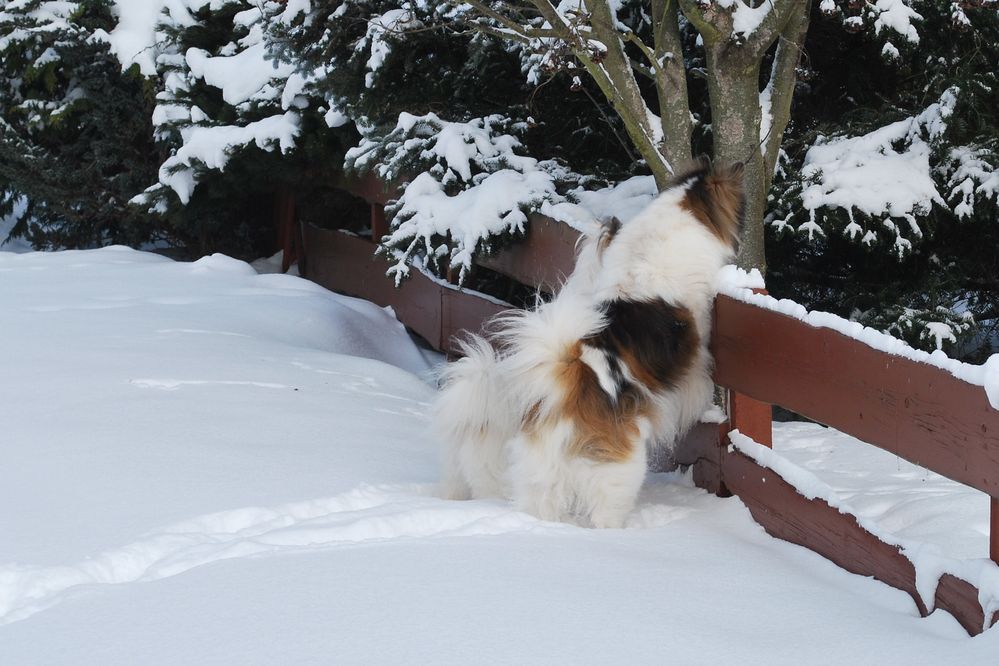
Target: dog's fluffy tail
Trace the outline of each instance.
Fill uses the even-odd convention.
[[[560,404],[564,396],[564,385],[574,366],[581,362],[579,356],[580,342],[600,330],[605,324],[603,313],[591,306],[588,295],[563,293],[559,298],[532,311],[514,313],[505,320],[502,335],[508,354],[504,361],[506,373],[518,388],[511,398],[514,412],[522,419],[529,414],[534,418],[544,418],[549,414],[562,408]]]
[[[504,481],[506,467],[505,445],[513,422],[496,351],[486,339],[474,335],[458,343],[463,358],[449,364],[442,375],[442,388],[436,401],[433,420],[437,437],[443,446],[442,496],[449,499],[461,499],[505,496]]]

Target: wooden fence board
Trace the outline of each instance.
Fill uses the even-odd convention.
[[[999,565],[999,498],[992,496],[990,504],[990,558]]]
[[[385,274],[388,265],[383,258],[372,256],[375,247],[370,240],[340,231],[323,230],[310,225],[305,228],[305,240],[309,261],[308,278],[329,289],[368,300],[382,306],[392,306],[400,320],[437,349],[450,350],[451,340],[463,330],[479,330],[484,320],[510,307],[475,292],[461,290],[434,280],[416,270],[397,288]]]
[[[935,367],[882,352],[832,330],[814,327],[790,317],[720,295],[717,300],[712,346],[716,366],[715,379],[720,384],[765,402],[777,404],[871,443],[912,462],[994,496],[999,496],[999,411],[992,409],[983,388],[964,382]]]
[[[523,284],[553,292],[571,273],[575,264],[576,246],[581,234],[567,225],[535,214],[530,216],[526,238],[522,241],[504,248],[492,255],[478,258],[475,263],[515,279]]]
[[[774,471],[762,467],[742,452],[729,450],[726,433],[730,430],[729,424],[703,425],[678,445],[675,454],[676,462],[682,466],[691,466],[696,485],[724,495],[734,494],[742,500],[758,523],[772,536],[813,550],[842,568],[859,575],[869,576],[910,594],[922,616],[929,614],[916,588],[915,570],[910,560],[902,554],[899,548],[885,543],[861,526],[852,514],[842,513],[822,500],[806,498]],[[945,573],[941,578],[937,588],[934,606],[950,612],[971,635],[981,634],[984,624],[984,614],[978,599],[978,589],[966,581]],[[991,618],[991,625],[999,621],[998,613]]]
[[[449,352],[455,351],[454,341],[468,332],[478,332],[482,330],[484,322],[499,313],[511,309],[510,305],[492,300],[476,293],[442,286],[442,336],[440,348]]]

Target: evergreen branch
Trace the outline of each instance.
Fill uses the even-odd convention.
[[[518,42],[522,44],[530,44],[532,40],[526,36],[508,29],[494,27],[484,22],[479,21],[469,22],[471,30],[503,40],[510,40]]]
[[[492,19],[497,22],[516,35],[524,40],[543,38],[557,38],[561,36],[559,32],[553,29],[547,29],[528,27],[515,21],[478,0],[462,0],[462,4],[467,4],[484,16]]]

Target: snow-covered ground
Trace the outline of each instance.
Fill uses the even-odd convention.
[[[431,365],[394,319],[371,304],[330,294],[306,281],[286,275],[258,275],[246,264],[218,256],[182,264],[120,247],[84,252],[0,254],[0,664],[368,664],[373,663],[660,664],[994,663],[999,650],[999,630],[972,639],[944,612],[921,620],[908,596],[874,581],[847,574],[816,554],[767,537],[738,500],[713,498],[679,474],[651,475],[626,530],[597,531],[538,521],[496,501],[452,502],[435,499],[436,455],[427,431]],[[906,538],[936,542],[954,556],[984,556],[986,498],[819,426],[788,423],[777,427],[777,450],[826,481],[868,518]]]

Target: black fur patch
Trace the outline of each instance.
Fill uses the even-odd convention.
[[[646,301],[613,300],[604,304],[603,309],[608,322],[606,328],[582,342],[604,352],[608,358],[614,380],[620,381],[621,395],[629,390],[620,367],[627,367],[631,375],[649,389],[656,391],[675,386],[689,368],[696,353],[698,344],[698,331],[692,315],[688,309],[670,304],[661,299]]]

